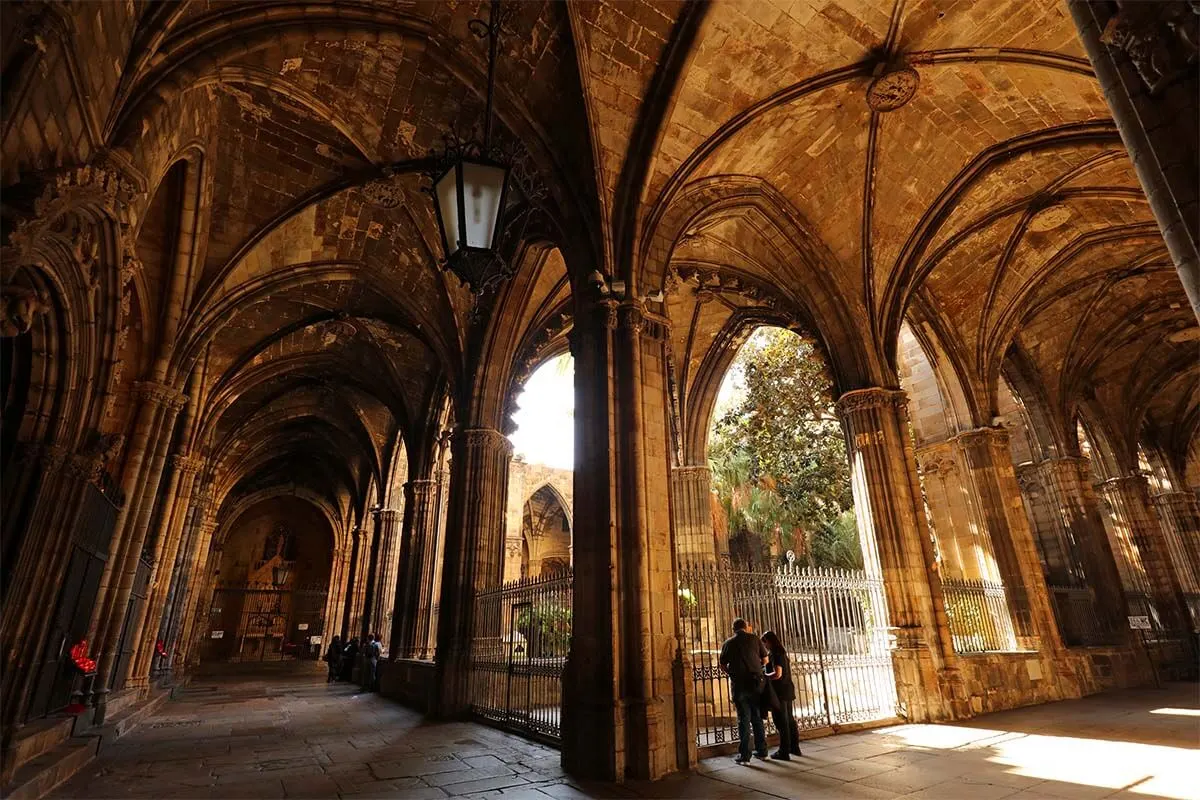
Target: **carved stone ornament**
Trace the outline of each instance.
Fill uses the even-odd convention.
[[[915,69],[904,66],[887,68],[872,80],[866,91],[867,104],[872,111],[881,112],[888,112],[896,110],[908,104],[914,97],[919,86],[919,76]]]
[[[974,448],[995,446],[1007,449],[1008,443],[1008,432],[1002,428],[984,427],[963,432],[956,437],[959,443],[966,448]]]
[[[134,390],[137,396],[146,401],[175,408],[182,408],[188,397],[167,385],[148,381],[141,381],[135,384]]]
[[[204,466],[204,458],[197,456],[191,456],[184,454],[175,454],[171,460],[172,466],[182,475],[194,475]]]
[[[37,317],[47,312],[50,307],[46,300],[31,289],[8,285],[0,289],[0,337],[8,338],[27,333],[32,327]]]
[[[117,433],[111,433],[99,436],[92,445],[82,452],[72,457],[67,466],[68,472],[77,477],[94,482],[98,480],[105,467],[117,463],[124,449],[125,443],[125,435]]]
[[[510,453],[512,449],[512,444],[501,432],[490,428],[469,428],[460,430],[456,433],[464,446],[472,449],[491,448]]]
[[[836,412],[842,416],[859,411],[892,407],[903,409],[907,408],[907,394],[901,390],[886,389],[878,387],[848,391],[838,399],[835,405]]]
[[[1186,3],[1140,0],[1122,3],[1119,12],[1109,20],[1099,40],[1111,48],[1124,52],[1151,93],[1159,91],[1196,61],[1200,39],[1200,6],[1194,2]]]
[[[393,209],[402,205],[404,198],[404,193],[399,181],[390,170],[385,170],[384,175],[363,185],[361,191],[364,200],[373,205],[387,209]]]

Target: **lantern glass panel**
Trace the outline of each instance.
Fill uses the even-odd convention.
[[[459,208],[457,200],[457,177],[460,166],[456,165],[445,173],[435,184],[436,201],[440,215],[440,221],[442,228],[446,257],[452,256],[459,249],[460,233],[459,220]]]
[[[465,218],[464,223],[467,247],[486,249],[493,246],[497,224],[499,219],[507,169],[500,166],[462,161]]]

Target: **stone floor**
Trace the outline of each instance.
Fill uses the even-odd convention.
[[[738,767],[727,756],[705,760],[694,773],[654,783],[640,782],[620,786],[581,784],[562,775],[555,750],[474,723],[432,723],[386,699],[305,677],[274,675],[268,680],[243,676],[197,683],[52,795],[61,798],[374,798],[496,797],[507,800],[589,797],[715,798],[923,798],[946,800],[1090,800],[1094,798],[1200,798],[1200,705],[1195,684],[1120,693],[987,716],[963,725],[902,725],[804,742],[804,757],[792,763],[760,762]]]

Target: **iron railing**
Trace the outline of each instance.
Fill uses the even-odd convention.
[[[692,664],[696,718],[696,740],[699,747],[710,747],[738,740],[736,713],[730,698],[728,680],[718,664],[722,641],[730,635],[730,622],[737,617],[748,619],[759,633],[774,630],[789,652],[797,695],[793,708],[799,728],[808,730],[896,717],[897,697],[892,665],[882,580],[867,577],[864,572],[819,568],[800,568],[789,565],[773,571],[752,572],[727,570],[714,567],[689,567],[681,571],[678,589],[683,628]]]
[[[476,598],[476,615],[471,657],[472,672],[471,689],[473,712],[483,719],[540,739],[556,742],[561,738],[562,675],[570,645],[572,626],[572,576],[569,571],[561,575],[518,580],[478,594]]]
[[[1117,634],[1102,623],[1096,613],[1096,600],[1091,587],[1048,586],[1061,637],[1067,646],[1091,646],[1112,644]]]
[[[1003,584],[982,580],[960,579],[942,579],[943,593],[954,648],[957,653],[1003,652],[1017,650],[1016,638]]]

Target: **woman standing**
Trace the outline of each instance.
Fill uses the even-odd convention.
[[[769,659],[766,673],[778,699],[779,710],[772,710],[773,722],[779,734],[779,749],[770,756],[778,760],[790,760],[791,755],[800,756],[798,726],[794,717],[793,704],[796,696],[791,667],[787,652],[777,635],[772,631],[768,631],[761,637],[769,652]]]
[[[327,683],[330,683],[338,679],[340,668],[342,652],[342,645],[340,636],[334,635],[324,658],[328,666],[328,676]]]

